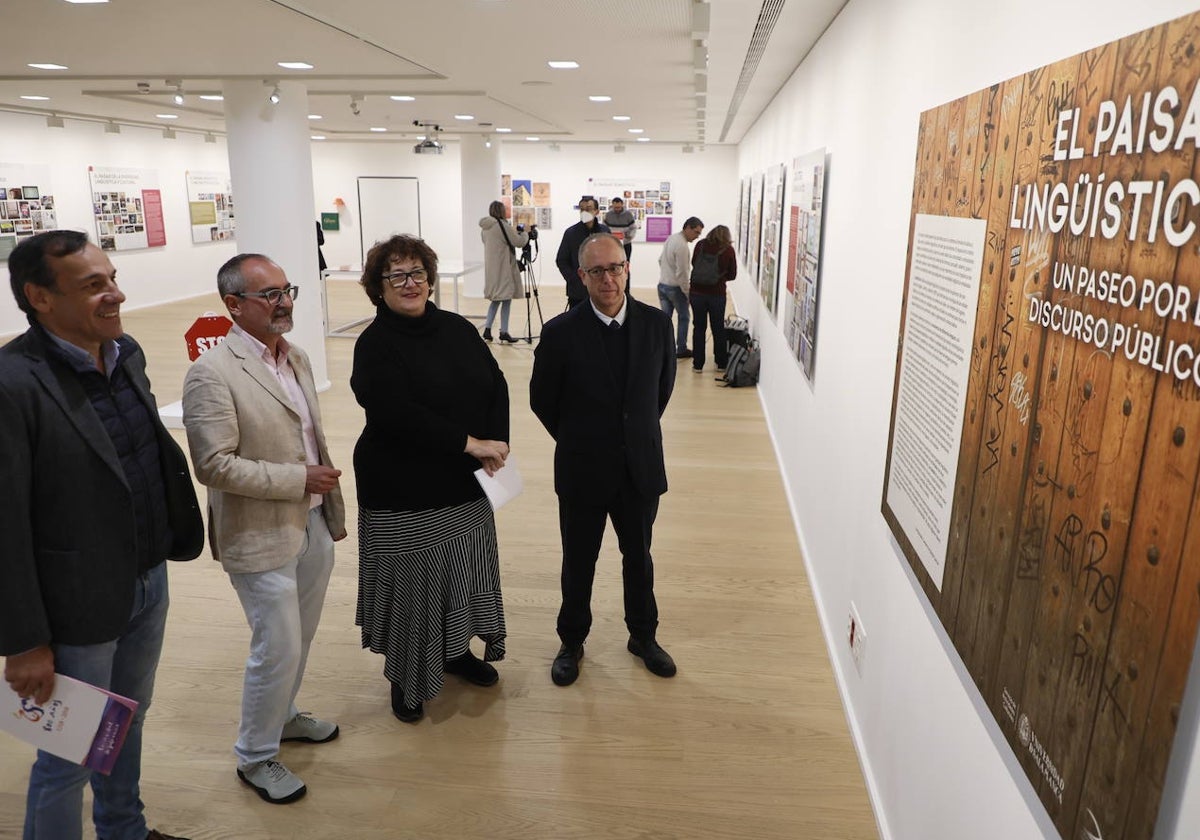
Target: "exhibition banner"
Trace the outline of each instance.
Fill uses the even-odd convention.
[[[779,277],[779,260],[782,243],[784,216],[785,166],[781,164],[767,168],[765,178],[761,252],[758,288],[766,310],[774,318],[776,314]]]
[[[50,168],[46,166],[0,162],[0,260],[5,260],[19,242],[41,231],[58,229],[55,201],[50,184]]]
[[[670,181],[645,178],[590,178],[589,185],[592,193],[598,200],[601,219],[609,209],[611,199],[618,196],[622,198],[625,208],[635,216],[640,229],[646,231],[645,242],[664,241],[664,239],[651,238],[651,227],[656,231],[655,236],[659,236],[664,229],[669,233],[672,226],[669,218],[673,215],[673,201]],[[666,217],[667,222],[665,226],[658,221],[652,226],[646,221],[655,217]]]
[[[795,159],[792,165],[791,196],[789,222],[786,298],[789,302],[784,318],[784,331],[790,350],[811,383],[814,376],[817,302],[823,223],[823,203],[825,176],[825,152],[822,148]]]
[[[206,171],[186,171],[185,176],[193,243],[201,243],[234,239],[236,227],[230,175],[226,172]]]
[[[89,166],[89,175],[98,243],[103,250],[112,251],[166,246],[166,239],[161,195],[156,171],[143,169]]]
[[[1200,617],[1200,231],[1200,12],[1016,76],[921,114],[903,308],[882,510],[916,578],[1056,828],[1064,838],[1151,838],[1155,832]]]

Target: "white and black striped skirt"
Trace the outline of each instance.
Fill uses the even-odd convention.
[[[485,662],[504,659],[505,622],[499,575],[499,560],[493,511],[486,497],[463,505],[422,511],[382,511],[359,508],[360,564],[356,624],[362,628],[362,646],[385,656],[384,676],[402,687],[407,705],[414,705],[438,695],[443,685],[444,663],[468,651],[471,638],[478,637],[485,642]]]

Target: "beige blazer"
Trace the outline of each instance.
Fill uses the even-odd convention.
[[[183,390],[183,418],[196,477],[208,488],[209,538],[214,556],[229,573],[261,572],[279,568],[297,556],[303,547],[310,496],[305,493],[306,465],[301,419],[273,374],[242,339],[231,332],[221,344],[202,355],[188,370]],[[310,363],[302,350],[291,344],[288,356],[313,418],[321,463],[333,467],[326,445]],[[344,533],[344,505],[340,488],[324,495],[323,512],[331,534],[336,538]]]

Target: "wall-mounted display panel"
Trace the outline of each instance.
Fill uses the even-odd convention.
[[[166,239],[162,202],[157,172],[149,169],[89,166],[89,175],[97,240],[100,247],[107,251],[128,250],[166,246]]]
[[[794,159],[792,166],[786,294],[787,306],[784,317],[784,331],[790,350],[799,363],[807,379],[811,382],[814,376],[818,294],[823,223],[823,211],[826,165],[824,148]]]
[[[1154,834],[1200,619],[1200,149],[1200,17],[1199,12],[1025,73],[921,114],[904,301],[882,511],[952,644],[1062,837],[1149,838]]]

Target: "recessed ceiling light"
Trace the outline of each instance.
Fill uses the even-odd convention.
[[[278,66],[285,69],[296,70],[308,70],[315,69],[313,65],[306,62],[298,61],[282,61],[277,63]]]
[[[494,130],[498,133],[511,133],[513,129],[506,127],[498,127]]]
[[[403,102],[408,102],[415,101],[415,97],[410,95],[391,95],[389,98],[394,101]]]
[[[65,70],[70,69],[66,66],[52,63],[29,63],[27,66],[34,69],[49,70]]]
[[[627,115],[616,115],[611,118],[616,121],[627,121],[631,120],[631,117]]]
[[[546,63],[553,69],[577,69],[579,66],[578,62],[571,60],[551,60]]]
[[[526,136],[525,139],[527,141],[536,142],[540,141],[540,137],[536,136]]]
[[[309,114],[308,117],[309,120],[319,120],[323,119],[323,116],[318,114]]]
[[[418,135],[416,139],[420,140],[418,141],[423,141],[427,139],[426,135]]]
[[[224,99],[223,95],[219,94],[207,94],[205,95],[200,95],[198,98],[202,100],[209,101],[223,101]]]
[[[48,101],[50,97],[39,95],[21,95],[20,98],[24,100],[35,101]]]
[[[389,130],[385,127],[372,126],[369,130],[372,132],[383,133]]]
[[[155,115],[157,118],[167,120],[173,120],[178,119],[178,114],[160,113]]]
[[[611,96],[603,95],[589,95],[589,100],[593,102],[609,102],[613,99]]]
[[[638,137],[636,142],[650,142],[650,138],[646,137]]]
[[[313,135],[311,138],[312,140],[317,141],[325,140],[327,138],[323,135]]]
[[[456,114],[455,117],[456,120],[465,121],[470,121],[475,119],[474,115],[466,114]]]
[[[631,128],[626,131],[633,134],[639,134],[644,133],[644,129],[638,128]]]

